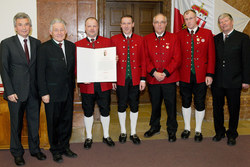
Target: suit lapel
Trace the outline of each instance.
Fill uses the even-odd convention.
[[[31,46],[30,50],[31,54],[30,52],[31,56],[31,59],[29,65],[31,65],[35,62],[36,58],[36,48],[35,41],[30,37],[29,36],[30,44],[30,48]]]
[[[27,62],[27,66],[28,64],[27,59],[25,53],[21,44],[17,35],[15,37],[15,41],[18,51],[18,52],[22,58],[22,59],[26,64]]]
[[[64,40],[65,48],[66,59],[67,63],[67,68],[69,72],[70,64],[69,57],[68,57],[70,54],[70,48],[66,40]]]

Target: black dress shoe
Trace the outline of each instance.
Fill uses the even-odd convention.
[[[236,145],[236,139],[230,137],[229,139],[228,137],[227,145],[232,146]]]
[[[93,142],[92,139],[88,138],[87,138],[84,143],[84,148],[86,149],[90,149],[91,147]]]
[[[130,135],[130,139],[133,143],[138,145],[139,143],[140,145],[141,141],[139,137],[135,134],[134,135]]]
[[[174,133],[169,133],[169,136],[168,141],[171,142],[175,142],[176,140],[176,134]]]
[[[121,143],[125,143],[127,138],[127,134],[123,133],[121,133],[119,137],[119,142]]]
[[[225,134],[221,135],[217,135],[217,134],[211,139],[216,142],[217,142],[221,140],[223,138],[225,138]]]
[[[115,146],[115,144],[111,138],[110,137],[104,138],[103,136],[103,143],[105,143],[109,146],[111,147]]]
[[[34,157],[35,157],[39,160],[45,160],[46,159],[46,155],[44,153],[40,152],[33,154],[30,155]]]
[[[202,133],[198,132],[196,132],[194,138],[195,142],[201,142],[203,139]]]
[[[160,129],[155,129],[157,130],[153,129],[149,129],[149,130],[145,132],[144,137],[149,138],[147,137],[152,137],[153,135],[158,134],[160,133]]]
[[[14,159],[16,165],[20,166],[25,165],[25,160],[24,162],[23,156],[15,156]]]
[[[68,148],[67,147],[63,153],[63,155],[64,155],[70,158],[76,158],[77,156],[77,154],[73,152]]]
[[[184,139],[188,139],[190,135],[190,131],[186,130],[184,130],[181,135],[181,138]]]
[[[53,160],[58,163],[64,162],[63,161],[63,159],[61,154],[57,153],[58,154],[53,154]]]

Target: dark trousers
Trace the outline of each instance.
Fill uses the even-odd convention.
[[[240,102],[241,88],[228,88],[230,89],[224,88],[217,88],[219,87],[212,86],[213,106],[214,125],[216,134],[219,135],[225,134],[225,131],[227,135],[228,138],[231,137],[235,139],[238,135],[237,129],[238,125],[240,108]],[[227,99],[229,114],[229,129],[226,131],[224,126],[224,110],[223,108],[225,104],[225,96]]]
[[[118,99],[118,112],[125,112],[128,106],[127,107],[127,103],[129,104],[131,112],[138,112],[139,98],[140,91],[139,90],[139,85],[133,86],[132,79],[128,78],[127,78],[125,82],[125,86],[121,86],[117,85],[117,89],[116,91]]]
[[[170,83],[168,84],[149,84],[148,86],[150,98],[152,106],[152,112],[151,116],[150,123],[152,129],[160,129],[161,125],[160,124],[161,114],[161,110],[162,100],[164,100],[165,105],[167,112],[168,117],[167,120],[167,132],[170,133],[176,133],[178,125],[177,123],[176,116],[176,83]]]
[[[10,151],[13,156],[20,156],[24,154],[24,150],[21,143],[21,133],[22,129],[24,112],[26,111],[26,117],[28,128],[28,138],[29,150],[31,154],[34,154],[40,152],[39,141],[39,125],[40,105],[40,99],[36,98],[31,95],[30,95],[26,101],[25,102],[21,102],[17,100],[19,102],[15,103],[8,100],[8,104],[10,113],[11,131],[10,150]]]
[[[104,91],[102,93],[100,83],[94,83],[94,94],[89,94],[81,93],[82,99],[82,107],[84,111],[84,115],[87,117],[91,117],[93,115],[94,111],[95,101],[96,101],[99,107],[101,115],[105,117],[109,116],[110,110],[110,106],[111,98],[110,94],[111,94],[110,90]]]
[[[59,154],[63,152],[67,148],[69,148],[69,141],[71,136],[72,130],[73,107],[73,96],[69,95],[68,96],[66,100],[67,101],[57,102],[51,102],[47,104],[45,104],[45,107],[47,122],[48,135],[50,144],[50,150],[52,154]]]
[[[195,108],[197,111],[201,111],[205,110],[205,101],[206,97],[207,87],[205,83],[206,82],[198,83],[196,81],[195,75],[191,73],[190,79],[190,83],[182,82],[180,80],[180,94],[182,98],[182,105],[184,108],[188,108],[191,106],[192,100],[192,94],[194,94],[194,102]]]

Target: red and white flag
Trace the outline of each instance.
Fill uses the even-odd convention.
[[[198,18],[198,22],[199,27],[210,29],[215,35],[221,32],[218,26],[218,16],[223,13],[230,13],[234,19],[234,28],[237,30],[242,32],[248,23],[250,19],[250,18],[234,8],[223,1],[221,0],[172,0],[172,21],[171,28],[172,32],[176,33],[182,29],[186,28],[185,25],[183,18],[183,14],[186,10],[191,9],[195,10]]]

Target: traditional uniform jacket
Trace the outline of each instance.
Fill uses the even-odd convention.
[[[97,36],[96,40],[94,42],[95,48],[100,48],[111,47],[111,40],[107,38],[101,36]],[[94,94],[94,83],[86,84],[81,83],[80,85],[79,83],[80,91],[81,93],[92,94]],[[85,38],[75,43],[77,48],[78,47],[92,48],[92,43],[87,39],[89,38]],[[112,89],[112,83],[110,82],[101,82],[100,85],[101,85],[101,89],[102,91],[106,91]]]
[[[162,38],[158,39],[155,33],[152,33],[144,37],[144,43],[147,71],[147,82],[150,84],[162,84],[171,83],[179,81],[179,74],[178,69],[181,63],[181,59],[180,44],[176,35],[168,32],[165,32]],[[166,75],[165,79],[161,82],[157,81],[155,77],[152,76],[155,71],[160,72],[164,72]]]
[[[116,49],[118,57],[119,57],[117,65],[117,85],[124,86],[125,86],[126,72],[127,63],[130,63],[131,67],[132,78],[133,86],[138,85],[139,85],[141,79],[142,80],[146,80],[146,64],[144,54],[143,43],[143,39],[140,35],[132,34],[131,38],[129,40],[130,58],[130,62],[127,62],[128,46],[128,39],[125,38],[124,34],[119,34],[117,35],[116,35],[111,38],[112,44],[112,45],[116,46]]]
[[[213,37],[211,31],[203,28],[198,28],[194,35],[193,34],[194,48],[194,52],[193,57],[195,69],[196,78],[196,82],[199,83],[205,82],[205,77],[208,76],[213,76],[215,68],[215,49]],[[190,83],[191,61],[191,35],[187,29],[181,31],[177,34],[181,44],[181,49],[182,63],[179,69],[180,73],[180,81],[187,82],[185,83]]]
[[[229,36],[225,43],[224,44],[223,37],[223,33],[220,33],[214,37],[214,39],[216,47],[216,61],[215,74],[214,78],[213,85],[217,87],[228,88],[241,88],[243,82],[244,83],[250,84],[250,43],[249,36],[245,34],[238,31],[234,30]]]

